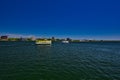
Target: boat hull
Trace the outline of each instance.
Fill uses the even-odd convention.
[[[46,41],[42,40],[44,41],[39,41],[39,40],[34,43],[37,45],[51,45],[52,43],[52,41],[44,40]]]
[[[69,41],[62,41],[62,43],[69,43]]]

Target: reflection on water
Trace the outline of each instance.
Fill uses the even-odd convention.
[[[120,80],[120,43],[75,43],[65,44],[55,43],[50,46],[51,45],[35,45],[34,42],[0,42],[0,80]]]

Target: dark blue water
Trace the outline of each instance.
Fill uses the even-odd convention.
[[[0,42],[0,80],[120,80],[120,42],[95,42],[89,43],[91,42],[85,43],[73,43],[67,44],[55,43],[50,46],[39,46],[34,44],[34,42]]]

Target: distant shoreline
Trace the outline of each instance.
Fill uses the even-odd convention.
[[[100,40],[93,41],[89,40],[91,41],[73,41],[75,40],[69,42],[76,43],[81,42],[79,43],[86,42],[120,42],[120,40],[110,40],[98,41]],[[0,40],[0,42],[36,42],[34,41],[22,41],[16,40],[16,41],[4,40]],[[62,42],[60,41],[51,41],[54,42]]]
[[[43,40],[51,40],[53,42],[60,42],[64,41],[75,42],[120,42],[120,40],[103,40],[101,39],[102,40],[88,39],[73,39],[66,37],[68,38],[57,38],[53,37],[49,38],[37,38],[33,37],[25,38],[22,37],[18,38],[14,38],[6,36],[1,36],[0,39],[0,41],[30,41]]]

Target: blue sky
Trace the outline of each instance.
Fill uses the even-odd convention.
[[[89,39],[120,39],[120,1],[118,0],[0,0],[0,34],[28,35],[32,35],[46,37],[53,37],[51,36],[60,37],[68,37],[82,39],[84,38]]]

